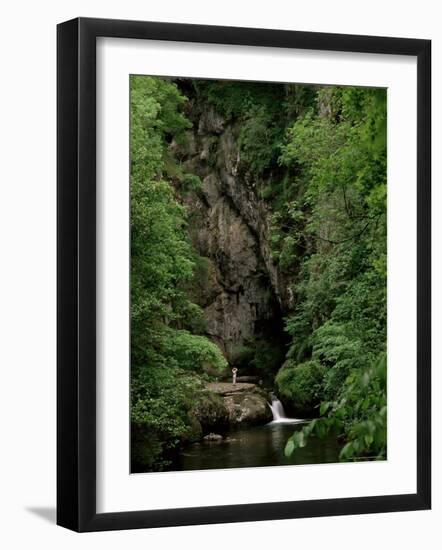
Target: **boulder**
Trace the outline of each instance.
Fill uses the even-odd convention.
[[[195,405],[194,410],[194,414],[202,428],[202,433],[206,434],[215,431],[223,431],[229,424],[229,417],[228,412],[222,397],[211,391],[205,391],[199,400]]]
[[[268,395],[255,384],[249,383],[238,383],[234,385],[230,383],[208,383],[207,389],[218,396],[222,397],[225,408],[227,412],[228,422],[231,427],[240,424],[254,425],[263,424],[272,420],[272,414],[268,405]]]
[[[223,436],[219,434],[214,433],[210,433],[207,435],[203,437],[205,438],[202,438],[206,441],[213,442],[219,442],[223,440]]]

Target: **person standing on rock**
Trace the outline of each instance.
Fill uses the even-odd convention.
[[[232,368],[233,381],[233,385],[236,385],[236,382],[238,369],[234,367],[235,368]]]

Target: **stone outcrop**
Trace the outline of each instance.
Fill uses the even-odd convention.
[[[261,337],[275,328],[275,321],[280,322],[282,309],[290,300],[287,288],[272,260],[269,243],[269,218],[265,203],[257,197],[256,182],[251,180],[242,163],[236,137],[238,129],[206,105],[201,111],[193,107],[193,129],[189,131],[186,145],[171,144],[171,151],[181,162],[184,171],[198,176],[203,183],[200,189],[183,194],[183,200],[189,211],[189,234],[195,248],[206,261],[205,278],[193,298],[203,307],[207,326],[207,335],[218,344],[229,360],[237,348],[255,336]]]
[[[229,426],[229,415],[223,399],[222,397],[208,388],[204,393],[200,399],[195,405],[194,410],[194,418],[201,428],[201,434],[207,434],[216,431],[223,431]]]
[[[272,420],[272,414],[268,405],[268,400],[267,395],[264,391],[254,384],[248,383],[239,383],[235,385],[228,383],[208,383],[207,389],[218,396],[222,397],[227,414],[228,422],[229,426],[234,426],[240,424],[256,425],[265,423]]]

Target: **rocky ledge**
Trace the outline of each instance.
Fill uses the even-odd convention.
[[[213,382],[207,384],[206,389],[212,394],[219,396],[222,400],[225,411],[225,415],[228,425],[233,426],[240,424],[256,425],[265,423],[272,420],[272,415],[268,405],[268,397],[266,393],[254,383],[238,383],[234,385],[230,383]]]

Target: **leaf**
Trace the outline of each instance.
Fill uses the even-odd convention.
[[[307,444],[307,439],[303,431],[300,432],[299,443],[299,447],[302,448],[306,446]]]
[[[306,438],[302,429],[293,435],[293,440],[295,447],[297,447],[301,448],[306,446],[307,442]]]
[[[285,447],[284,452],[284,453],[286,457],[290,457],[295,449],[295,444],[293,440],[291,439],[289,439]]]
[[[326,435],[327,429],[324,421],[318,421],[316,424],[315,428],[315,432],[320,439],[321,437],[321,439]]]
[[[350,458],[353,454],[353,444],[352,442],[348,442],[342,449],[339,456],[340,456],[340,459],[345,459]]]
[[[362,378],[361,382],[363,387],[367,387],[369,384],[370,380],[370,376],[368,372],[365,372],[362,377]]]

